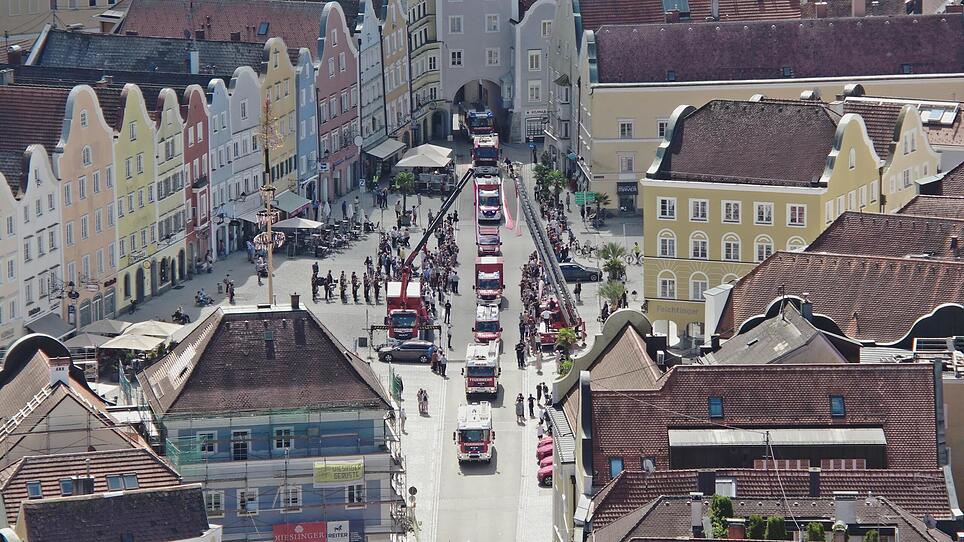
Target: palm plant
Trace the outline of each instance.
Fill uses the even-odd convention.
[[[603,270],[607,272],[610,281],[618,281],[624,277],[626,269],[626,265],[622,259],[617,258],[615,259],[608,259],[603,264]]]
[[[606,207],[610,204],[611,200],[610,196],[606,193],[598,192],[594,192],[594,200],[596,204],[597,208],[597,214],[600,213],[602,208]]]
[[[626,249],[621,245],[615,242],[609,242],[602,246],[599,251],[599,257],[605,260],[617,259],[620,260],[624,259],[626,254]]]
[[[625,285],[617,281],[611,280],[603,284],[599,289],[599,295],[608,301],[611,307],[615,307],[626,291]]]
[[[404,171],[397,174],[394,179],[393,189],[403,195],[403,209],[407,209],[407,195],[415,193],[415,176],[410,172]]]
[[[574,329],[569,327],[563,327],[558,332],[555,344],[562,349],[565,357],[569,357],[573,347],[579,340],[578,335]]]
[[[565,188],[567,181],[564,175],[559,170],[551,170],[546,177],[546,184],[548,189],[551,189],[557,199],[564,188]]]

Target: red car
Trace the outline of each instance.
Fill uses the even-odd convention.
[[[551,462],[548,465],[540,468],[537,474],[538,483],[542,486],[548,487],[552,487],[553,470],[553,466]],[[551,459],[551,455],[549,458]]]
[[[551,442],[537,448],[536,453],[536,458],[540,461],[545,458],[553,456],[553,445]]]

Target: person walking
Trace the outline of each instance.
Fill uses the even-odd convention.
[[[365,302],[366,304],[370,304],[371,300],[370,296],[371,290],[371,281],[367,272],[363,275],[363,291]]]
[[[432,372],[438,374],[439,370],[439,354],[437,350],[433,350],[431,357],[431,368]]]
[[[341,300],[343,304],[347,304],[348,300],[347,295],[347,280],[346,275],[344,271],[342,271],[338,283]]]
[[[574,288],[574,293],[576,300],[577,303],[581,303],[582,283],[578,282]]]
[[[517,423],[525,424],[525,412],[524,399],[523,394],[519,393],[516,400],[515,405],[515,412],[517,420]]]
[[[451,278],[451,287],[453,294],[459,295],[459,292],[458,288],[459,278],[457,273],[452,273]]]
[[[353,271],[351,277],[351,284],[353,301],[357,305],[359,297],[358,294],[360,283],[358,278],[356,272]]]
[[[404,407],[399,407],[399,414],[400,430],[402,434],[407,434],[405,427],[406,422],[407,418],[406,412]]]
[[[525,365],[525,346],[524,342],[520,340],[516,345],[515,348],[517,359],[517,364],[519,369],[524,369]]]
[[[535,399],[531,393],[530,393],[527,400],[529,413],[529,417],[531,418],[535,418],[534,408],[535,400]]]
[[[374,292],[375,304],[380,304],[380,299],[381,279],[380,274],[376,274],[373,280],[373,286]]]
[[[536,385],[537,399],[537,403],[542,404],[542,396],[543,392],[542,385],[544,383],[539,383]]]
[[[446,377],[447,359],[447,355],[443,350],[439,357],[439,373],[443,378]]]
[[[545,400],[545,405],[548,407],[550,404],[550,396],[549,389],[546,383],[544,381],[540,384],[542,392],[541,394]]]
[[[450,325],[451,321],[451,311],[452,305],[450,300],[446,300],[444,307],[444,322]]]
[[[451,323],[447,323],[446,331],[447,333],[448,344],[448,348],[449,350],[453,350],[452,341],[452,327]]]

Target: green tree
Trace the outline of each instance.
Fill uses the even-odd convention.
[[[598,192],[594,192],[594,202],[595,200],[597,214],[600,213],[603,207],[608,207],[611,201],[610,196],[606,193]]]
[[[550,168],[552,167],[552,160],[551,156],[547,151],[543,151],[540,157],[540,164]]]
[[[551,190],[557,199],[561,193],[565,188],[567,184],[567,180],[561,171],[556,170],[551,170],[548,174],[546,180],[547,189]]]
[[[727,531],[727,519],[733,517],[733,508],[731,498],[720,495],[714,495],[710,503],[709,515],[713,532],[713,538],[725,538]]]
[[[572,350],[572,348],[579,340],[579,336],[573,328],[568,327],[564,327],[559,330],[555,342],[556,346],[561,347],[566,358],[568,358]]]
[[[818,522],[809,522],[806,527],[806,540],[809,542],[824,542],[825,538],[825,529],[822,523]]]
[[[760,540],[764,539],[766,526],[766,522],[763,516],[756,514],[752,514],[747,518],[746,527],[746,535],[747,539],[756,540]]]
[[[603,269],[607,272],[610,281],[617,281],[623,278],[626,270],[626,266],[623,260],[618,258],[608,259],[603,263]]]
[[[414,175],[410,172],[404,171],[396,174],[393,185],[393,189],[403,195],[403,209],[407,209],[407,195],[414,194],[415,190],[416,182]]]
[[[620,282],[611,280],[599,287],[599,295],[608,301],[611,307],[614,307],[618,301],[626,291],[625,285]]]
[[[614,242],[610,242],[603,245],[599,250],[599,257],[605,260],[616,259],[624,259],[626,253],[626,249],[618,243]]]
[[[864,542],[879,542],[879,535],[878,530],[872,529],[867,531],[863,538]]]
[[[765,540],[787,540],[787,534],[785,520],[782,516],[769,516],[767,520],[765,535]]]

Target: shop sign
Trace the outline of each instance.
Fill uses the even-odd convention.
[[[320,522],[293,523],[281,524],[277,524],[272,527],[274,542],[301,542],[308,541],[325,542],[329,539],[328,534],[329,522]]]
[[[313,481],[316,488],[321,484],[342,483],[361,481],[364,477],[364,462],[361,458],[356,460],[331,460],[319,462],[315,462],[313,466]]]
[[[617,182],[617,194],[622,195],[638,195],[638,183],[634,181],[632,182]]]

